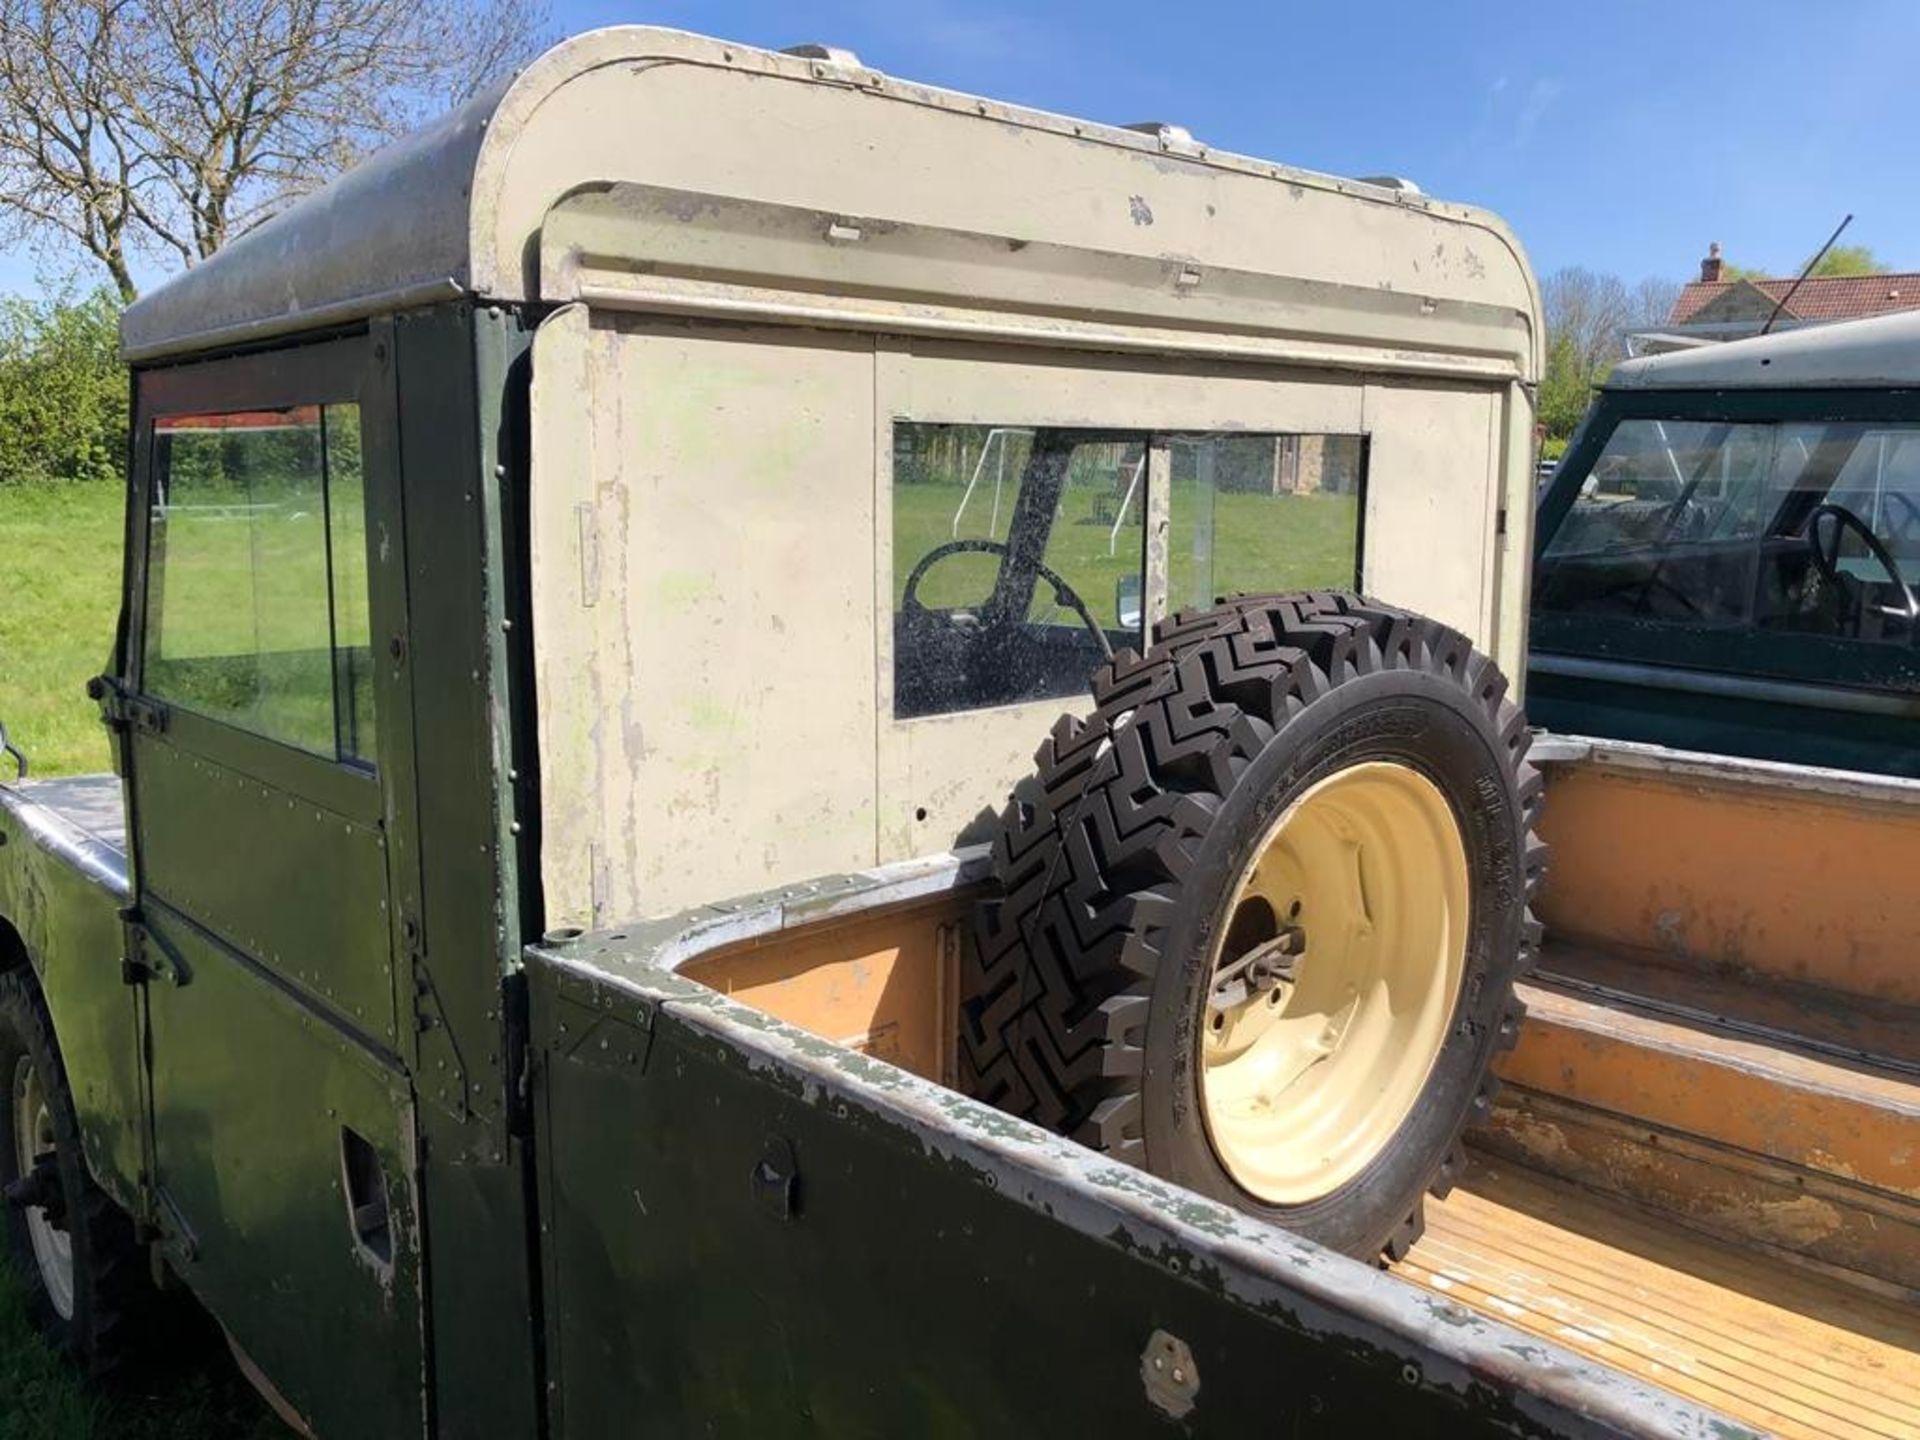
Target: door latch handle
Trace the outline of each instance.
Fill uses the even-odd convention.
[[[349,1223],[356,1248],[378,1268],[390,1271],[394,1258],[389,1191],[384,1167],[372,1143],[351,1128],[342,1126],[340,1131],[343,1188]]]

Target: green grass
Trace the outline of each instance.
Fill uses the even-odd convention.
[[[1359,500],[1353,495],[1224,493],[1214,496],[1210,551],[1195,544],[1207,493],[1192,483],[1175,483],[1170,501],[1170,585],[1173,608],[1210,602],[1215,595],[1244,591],[1352,586]],[[1140,574],[1142,534],[1139,524],[1123,525],[1109,554],[1111,523],[1095,521],[1093,486],[1068,489],[1043,557],[1086,602],[1101,622],[1113,625],[1116,585],[1123,576]],[[897,486],[893,498],[896,601],[914,564],[934,547],[953,538],[953,517],[964,487],[958,484],[927,483]],[[918,596],[931,609],[981,602],[990,591],[1000,558],[974,553],[943,559],[923,579]],[[1010,482],[991,536],[992,495],[984,487],[972,498],[962,519],[959,536],[1005,540],[1015,489]]]
[[[325,521],[310,510],[264,515],[256,523],[177,516],[169,542],[179,578],[164,599],[163,643],[178,656],[161,682],[171,699],[330,756],[334,745],[333,664],[329,650]],[[107,668],[119,602],[123,495],[116,485],[79,484],[56,487],[0,485],[0,718],[40,778],[108,769],[107,735],[85,690],[87,680]],[[338,578],[358,603],[342,617],[342,643],[353,647],[367,672],[364,560]],[[361,560],[365,532],[357,520],[334,527],[336,552]],[[370,685],[353,686],[363,744],[371,746]]]
[[[123,492],[114,485],[91,483],[51,487],[0,485],[0,717],[14,742],[27,754],[38,777],[106,770],[109,764],[106,736],[95,705],[84,693],[87,680],[107,668],[117,618],[121,568]]]
[[[0,1440],[283,1440],[289,1432],[247,1386],[209,1326],[190,1324],[191,1346],[177,1334],[168,1337],[165,1355],[106,1386],[93,1386],[41,1341],[28,1319],[8,1273],[0,1267]]]

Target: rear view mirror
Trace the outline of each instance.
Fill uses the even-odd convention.
[[[1118,628],[1136,632],[1142,623],[1142,583],[1139,574],[1121,575],[1116,586],[1115,611]]]

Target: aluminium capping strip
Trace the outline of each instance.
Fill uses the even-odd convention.
[[[83,877],[124,903],[130,895],[126,853],[103,839],[85,831],[54,810],[12,786],[0,785],[0,809],[16,816],[26,833],[50,854],[78,871]]]
[[[1520,370],[1512,362],[1439,352],[1406,351],[1373,346],[1235,338],[1223,334],[1140,326],[1115,326],[1055,317],[987,317],[991,312],[869,300],[840,304],[797,301],[788,292],[740,287],[730,294],[687,288],[675,293],[661,277],[650,277],[651,288],[643,290],[590,282],[576,283],[571,296],[593,307],[640,312],[756,320],[806,327],[1132,353],[1186,355],[1368,373],[1524,383]]]
[[[1218,1288],[1257,1313],[1290,1315],[1307,1330],[1301,1301],[1317,1312],[1318,1332],[1371,1345],[1416,1368],[1422,1383],[1462,1393],[1490,1381],[1507,1389],[1521,1411],[1562,1433],[1591,1426],[1622,1435],[1673,1440],[1739,1440],[1756,1434],[1726,1417],[1131,1167],[885,1062],[840,1046],[672,972],[692,958],[724,944],[968,885],[986,870],[983,848],[818,881],[576,940],[530,946],[528,954],[564,973],[636,1000],[643,1015],[662,1008],[758,1070],[775,1068],[802,1080],[804,1102],[822,1108],[856,1107],[931,1156],[961,1163],[1009,1196],[1106,1245],[1122,1235],[1132,1251],[1191,1282]]]

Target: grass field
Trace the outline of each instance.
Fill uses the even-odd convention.
[[[12,1288],[0,1279],[0,1440],[284,1440],[289,1433],[255,1396],[211,1335],[195,1350],[179,1356],[172,1344],[164,1361],[100,1387],[84,1385],[73,1368],[39,1342]]]
[[[106,669],[117,617],[121,557],[122,491],[110,484],[80,484],[49,488],[0,485],[0,716],[13,740],[29,756],[35,775],[50,776],[108,769],[107,739],[95,705],[84,695],[86,680]]]
[[[1353,586],[1358,497],[1332,494],[1209,493],[1193,483],[1175,483],[1170,500],[1169,581],[1173,608],[1208,603],[1217,595],[1243,591]],[[1123,525],[1113,537],[1110,520],[1095,519],[1093,486],[1069,487],[1044,552],[1045,563],[1062,575],[1104,624],[1113,624],[1116,587],[1121,577],[1141,572],[1142,529],[1138,523]],[[959,484],[928,483],[897,486],[893,497],[895,593],[897,599],[915,562],[935,547],[954,538],[954,516],[965,487]],[[922,581],[918,598],[931,609],[977,602],[990,592],[1000,557],[964,553],[938,562]],[[1011,482],[1001,502],[998,525],[992,525],[992,494],[976,493],[962,515],[958,537],[1004,541],[1014,501]]]

